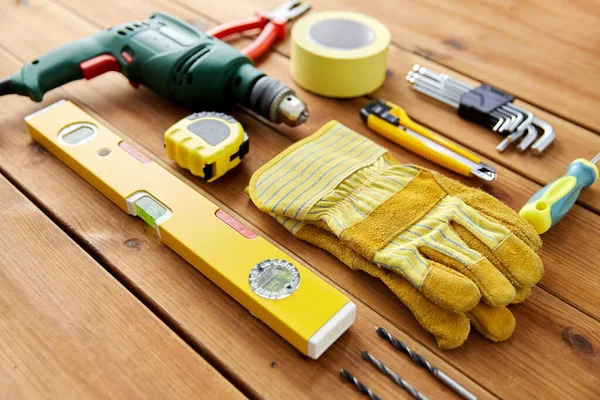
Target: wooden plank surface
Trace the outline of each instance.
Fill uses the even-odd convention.
[[[600,47],[600,18],[593,17],[594,1],[583,7],[587,13],[564,13],[565,9],[573,8],[568,0],[548,2],[544,4],[536,5],[520,1],[458,1],[414,0],[378,1],[377,6],[365,8],[365,3],[360,0],[315,0],[314,4],[321,8],[350,10],[369,13],[386,24],[393,34],[393,41],[401,48],[424,55],[429,59],[512,93],[522,99],[598,132],[600,120],[596,105],[600,100],[600,81],[597,77],[600,72],[596,57]]]
[[[123,399],[144,398],[191,398],[200,393],[221,398],[244,398],[242,394],[157,318],[2,176],[0,176],[0,219],[3,225],[0,242],[0,399],[69,398],[119,398]]]
[[[368,100],[346,101],[333,101],[309,94],[295,86],[289,75],[289,65],[286,59],[274,54],[260,65],[266,72],[295,88],[306,98],[311,106],[311,117],[307,125],[309,129],[287,129],[282,126],[277,127],[295,140],[316,129],[330,119],[332,115],[331,110],[335,110],[333,116],[360,132],[365,133],[365,129],[358,117],[358,111]],[[576,273],[563,273],[553,278],[552,270],[543,283],[552,290],[587,312],[591,312],[596,318],[600,319],[600,305],[588,293],[600,290],[600,282],[590,281],[584,277],[591,267],[596,272],[596,265],[590,266],[585,257],[580,258],[576,255],[571,267]],[[501,169],[498,184],[488,185],[485,189],[517,209],[540,187],[517,175]],[[119,8],[120,3],[110,8],[111,13],[104,13],[99,9],[101,17],[96,20],[104,27],[112,25],[129,12],[132,19],[141,18],[152,10],[153,4],[146,4],[146,9],[141,10],[134,7]],[[581,212],[582,219],[591,223],[588,229],[570,229],[566,240],[574,244],[583,241],[600,228],[600,221],[587,211],[576,208],[572,214]],[[467,137],[471,140],[478,139],[480,143],[485,143],[488,147],[486,152],[495,154],[495,143],[490,141],[490,136],[472,135],[478,128],[469,123],[454,130],[458,136]],[[395,89],[399,100],[393,99],[404,106],[408,95],[416,94],[406,86],[395,86],[398,80],[389,79],[382,89],[389,94]],[[552,257],[563,253],[562,241],[550,241],[545,250]],[[427,161],[404,152],[398,157],[402,160],[423,164]],[[594,143],[571,143],[570,149],[575,152],[582,149],[593,148]],[[180,10],[178,16],[193,21],[198,21],[186,10]],[[166,129],[171,125],[168,115],[160,123],[157,117],[153,124],[159,123]],[[591,247],[589,256],[600,259],[600,251]],[[432,107],[426,111],[437,116],[430,121],[436,121],[439,114],[436,108]],[[452,130],[452,124],[448,123],[441,131],[446,135]],[[373,139],[379,141],[382,145],[390,147],[390,143],[373,135]],[[119,127],[128,132],[138,119],[133,117],[132,125]],[[71,7],[75,7],[80,1],[66,0]],[[112,114],[107,119],[114,120],[120,119],[118,115]],[[220,199],[227,204],[231,201],[227,196]],[[153,149],[158,155],[161,151],[158,142],[157,147]],[[417,97],[412,101],[407,101],[411,106],[417,102]],[[112,88],[104,91],[108,94],[117,89]],[[199,20],[201,24],[208,25],[209,21]],[[243,46],[238,40],[234,45]],[[434,164],[426,164],[430,167],[437,168]],[[560,233],[553,230],[549,235]],[[86,7],[93,7],[92,1]],[[578,218],[575,218],[573,224],[577,224]],[[600,148],[600,138],[598,138],[598,148]],[[208,185],[208,190],[212,190],[212,185]],[[100,107],[93,106],[97,111]],[[246,184],[244,180],[241,187]],[[596,138],[591,132],[591,137]],[[566,225],[566,220],[561,223]],[[420,107],[414,106],[415,110]]]
[[[123,215],[54,159],[30,144],[20,117],[40,107],[22,99],[1,99],[7,109],[0,118],[1,127],[17,133],[10,138],[0,138],[1,166],[88,246],[98,252],[133,291],[179,327],[194,347],[249,395],[270,398],[303,391],[309,397],[335,393],[345,398],[358,395],[336,377],[338,368],[347,367],[384,394],[398,395],[393,386],[360,359],[357,351],[368,348],[417,385],[432,397],[452,396],[406,360],[394,354],[370,335],[375,324],[396,325],[394,332],[481,394],[508,397],[568,397],[576,387],[581,398],[598,397],[599,363],[594,351],[599,345],[598,305],[594,298],[599,282],[585,277],[594,275],[598,266],[588,260],[597,260],[600,250],[593,246],[579,252],[582,243],[598,234],[600,223],[596,214],[578,207],[547,238],[543,255],[547,271],[542,286],[526,304],[514,308],[518,323],[516,335],[504,344],[492,344],[474,334],[463,349],[442,353],[380,282],[352,272],[328,255],[294,239],[267,216],[260,214],[241,194],[252,172],[292,142],[307,135],[332,116],[390,148],[401,160],[430,165],[364,130],[356,112],[366,99],[342,102],[319,98],[300,91],[311,107],[311,121],[305,128],[272,130],[244,113],[235,113],[251,135],[252,152],[236,170],[217,184],[207,185],[185,173],[200,188],[305,261],[356,299],[359,304],[359,321],[318,363],[304,360],[270,330],[248,316],[244,310],[156,241],[151,232],[141,233],[145,226]],[[23,24],[34,19],[27,36],[15,29],[0,39],[0,44],[21,60],[31,58],[63,42],[125,20],[145,18],[154,8],[161,8],[194,22],[202,16],[189,8],[199,8],[196,0],[183,7],[164,1],[103,2],[101,6],[68,0],[59,3],[31,1],[36,13],[20,8],[6,9],[5,18]],[[131,91],[123,77],[113,74],[92,81],[69,84],[62,92],[109,122],[164,161],[162,131],[188,113],[143,89]],[[517,209],[539,187],[532,181],[501,167],[502,180],[487,189]],[[288,60],[273,54],[262,62],[261,69],[290,83]],[[262,2],[245,2],[226,10],[238,17],[250,14],[243,9],[270,8]],[[204,23],[214,23],[227,5],[204,7],[198,10],[212,15]],[[14,60],[3,54],[0,71],[4,76],[18,68]],[[397,87],[400,105],[411,91],[406,85]],[[428,123],[439,109],[437,105],[420,114]],[[493,146],[497,138],[481,139],[482,148]],[[66,197],[60,189],[67,187],[82,188]],[[486,138],[471,125],[466,131]],[[587,149],[578,142],[572,152]],[[90,217],[89,205],[100,211]],[[416,111],[423,105],[412,99]],[[53,35],[39,40],[49,30]],[[484,154],[490,158],[495,155],[486,150]]]
[[[600,48],[600,18],[597,5],[593,2],[561,0],[543,1],[465,1],[406,0],[392,1],[382,0],[366,3],[360,0],[317,0],[310,2],[316,10],[346,10],[366,13],[384,22],[391,32],[397,50],[420,54],[437,63],[508,91],[524,100],[597,132],[600,120],[595,105],[600,99],[600,82],[597,78],[600,68],[595,57]],[[256,0],[240,2],[236,0],[192,0],[179,3],[189,6],[217,21],[226,21],[251,14],[257,9],[268,10],[279,4],[279,0]]]
[[[339,378],[339,368],[347,368],[375,386],[382,397],[391,399],[398,393],[394,384],[362,360],[360,352],[366,348],[397,370],[402,370],[404,378],[428,383],[427,393],[436,398],[451,399],[455,395],[442,385],[431,381],[425,371],[391,351],[388,343],[376,338],[375,326],[386,326],[400,338],[481,397],[488,398],[493,396],[419,342],[402,331],[393,328],[392,324],[354,298],[358,308],[358,318],[350,332],[346,334],[316,362],[303,357],[292,347],[159,241],[154,231],[141,221],[128,216],[29,138],[21,117],[41,108],[26,99],[6,103],[0,125],[2,131],[14,133],[0,137],[0,152],[6,174],[13,176],[67,228],[79,235],[87,248],[102,257],[115,275],[121,276],[126,285],[170,323],[199,352],[248,395],[254,398],[280,399],[293,393],[300,397],[329,399],[332,392],[344,398],[356,397],[356,392]],[[148,136],[158,133],[144,122],[135,129]],[[155,113],[163,115],[172,105],[166,103],[156,105]],[[0,70],[17,65],[3,57]],[[55,93],[43,105],[58,100]],[[254,212],[254,207],[245,200],[245,206]],[[84,103],[78,98],[70,98],[80,105]],[[139,104],[131,103],[132,110]],[[116,130],[123,138],[128,136]],[[242,198],[240,190],[235,195]],[[162,105],[168,107],[159,112]],[[280,143],[277,148],[286,147]]]
[[[455,141],[524,176],[540,184],[547,184],[564,173],[567,165],[576,158],[591,158],[600,151],[600,138],[597,134],[524,102],[519,99],[516,103],[530,110],[543,119],[548,121],[555,129],[557,138],[548,150],[541,156],[535,156],[531,152],[521,153],[513,145],[502,154],[494,150],[502,137],[457,116],[454,109],[426,96],[413,91],[404,78],[413,65],[417,63],[451,75],[456,78],[474,85],[478,82],[458,72],[431,61],[423,56],[392,45],[389,50],[388,61],[388,68],[391,73],[382,88],[374,93],[373,96],[393,101],[405,108],[413,119],[449,137]],[[212,22],[225,21],[244,17],[256,9],[270,9],[278,4],[278,0],[251,0],[234,7],[235,0],[222,1],[206,0],[188,0],[185,4]],[[580,204],[600,213],[600,186],[596,185],[586,190],[579,199]],[[109,13],[102,12],[96,20],[105,26],[109,26],[119,22],[118,7]],[[289,37],[276,47],[278,51],[289,57]],[[332,9],[334,5],[327,1],[322,4],[317,1],[314,8],[318,10]],[[288,67],[284,69],[274,68],[280,78],[284,76],[289,78]],[[75,0],[64,0],[74,8],[79,2]],[[272,64],[263,60],[260,66],[266,69]],[[376,15],[369,10],[369,14]]]

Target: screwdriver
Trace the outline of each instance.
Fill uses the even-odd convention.
[[[558,179],[547,185],[535,194],[520,211],[520,215],[532,224],[539,235],[545,232],[561,220],[572,207],[578,198],[581,191],[594,183],[599,178],[599,171],[596,165],[600,160],[600,152],[590,161],[581,158],[574,161],[568,167],[565,175]]]

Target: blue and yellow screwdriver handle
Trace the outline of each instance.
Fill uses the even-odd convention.
[[[154,228],[163,242],[301,352],[313,358],[318,358],[354,321],[356,307],[349,298],[288,255],[260,236],[251,231],[184,182],[134,148],[71,102],[61,101],[26,117],[26,123],[33,138],[128,214],[138,216]]]
[[[577,159],[570,164],[564,176],[547,185],[535,194],[520,211],[520,215],[532,224],[539,235],[547,231],[562,219],[576,202],[581,191],[594,183],[599,178],[599,171],[595,163],[600,161],[600,153],[595,158],[590,161],[583,159]]]

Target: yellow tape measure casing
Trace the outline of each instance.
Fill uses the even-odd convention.
[[[296,22],[291,30],[291,69],[293,79],[303,88],[317,94],[332,97],[344,98],[361,96],[373,92],[383,84],[386,74],[387,52],[391,39],[390,32],[385,25],[373,18],[359,13],[336,11],[309,14]]]
[[[239,164],[241,160],[249,151],[249,143],[248,136],[239,122],[229,115],[213,112],[199,112],[191,115],[176,123],[165,132],[165,144],[168,157],[177,162],[180,167],[190,170],[194,175],[202,177],[206,182],[211,182],[217,179]]]

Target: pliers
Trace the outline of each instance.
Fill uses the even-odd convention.
[[[276,40],[285,38],[286,32],[286,23],[290,20],[295,18],[306,12],[311,8],[311,4],[301,4],[301,0],[291,0],[269,12],[258,12],[252,17],[233,21],[222,24],[207,31],[206,33],[218,39],[222,39],[233,34],[240,33],[254,29],[262,29],[261,33],[251,44],[244,48],[241,52],[254,61],[261,57],[273,44]]]

